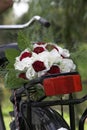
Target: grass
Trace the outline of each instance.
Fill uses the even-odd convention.
[[[2,111],[4,116],[4,120],[6,128],[6,130],[10,130],[9,125],[11,121],[11,116],[10,118],[9,111],[13,110],[12,109],[12,105],[9,100],[10,94],[9,92],[5,90],[4,93],[4,99],[2,103]]]

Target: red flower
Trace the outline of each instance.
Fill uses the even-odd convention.
[[[57,47],[55,45],[47,44],[46,47],[47,50],[50,51],[53,49],[57,49],[55,50],[59,51]]]
[[[60,73],[60,69],[57,65],[53,65],[50,69],[50,70],[47,71],[47,74],[53,74]]]
[[[35,71],[38,72],[43,70],[46,69],[45,64],[44,66],[44,62],[40,61],[35,61],[32,65]]]
[[[21,55],[20,60],[20,61],[25,58],[27,57],[31,57],[32,55],[33,54],[29,52],[25,52]]]
[[[33,52],[34,52],[38,54],[46,50],[42,47],[37,46],[39,47],[34,48]]]
[[[19,76],[19,78],[27,79],[25,73],[20,73]]]

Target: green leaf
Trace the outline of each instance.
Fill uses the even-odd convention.
[[[17,72],[18,73],[15,69],[14,66],[16,56],[17,58],[20,54],[20,51],[16,49],[14,49],[10,48],[12,49],[7,49],[5,52],[6,58],[7,58],[9,63],[8,64],[6,67],[6,72],[7,72],[5,76],[5,87],[10,88],[10,89],[17,88],[24,84],[25,83],[29,81],[21,78],[18,78]],[[18,40],[18,47],[19,47],[21,51],[27,48],[30,48],[31,51],[32,46],[29,41],[29,40],[25,34],[26,33],[20,32],[19,31]]]
[[[31,51],[32,47],[32,46],[29,40],[29,38],[27,38],[26,34],[21,31],[18,33],[18,40],[17,38],[18,44],[18,46],[20,49],[22,51],[27,48],[30,48]]]
[[[7,68],[13,68],[14,67],[15,59],[18,55],[19,57],[20,51],[16,49],[7,49],[5,52],[6,58],[8,59],[9,63],[7,66]]]
[[[12,89],[18,88],[22,86],[20,85],[22,85],[27,82],[29,81],[19,78],[18,79],[17,72],[15,70],[11,70],[6,74],[5,79],[5,87]]]

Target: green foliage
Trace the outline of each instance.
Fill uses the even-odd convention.
[[[12,89],[14,89],[20,87],[21,87],[22,84],[27,82],[27,81],[20,78],[19,79],[17,73],[14,69],[12,70],[13,69],[9,70],[5,77],[5,87]]]
[[[25,48],[30,48],[30,51],[32,49],[32,45],[31,45],[30,41],[25,32],[20,31],[18,34],[18,39],[17,40],[18,42],[18,46],[22,52]]]
[[[71,54],[71,56],[78,68],[77,68],[81,76],[83,81],[85,80],[86,82],[87,78],[87,71],[86,73],[87,67],[87,61],[86,63],[87,55],[87,44],[85,43],[82,44],[84,45],[79,45],[79,46],[75,51],[75,48]]]
[[[21,86],[22,84],[27,82],[28,81],[20,78],[18,78],[18,73],[14,68],[15,58],[19,56],[20,55],[20,51],[16,49],[7,49],[5,53],[6,54],[6,58],[7,58],[9,63],[8,64],[6,67],[5,72],[6,73],[5,76],[5,87],[12,89],[13,88],[17,88]],[[19,32],[18,37],[18,47],[23,51],[25,48],[30,47],[31,48],[32,47],[29,42],[29,41],[26,36],[25,36],[23,32]]]
[[[15,49],[7,49],[5,52],[5,54],[9,62],[9,64],[7,66],[8,69],[14,68],[14,65],[15,59],[20,53],[21,52]]]
[[[15,85],[17,82],[17,77],[13,75],[15,75],[14,65],[15,59],[15,57],[19,55],[19,51],[15,49],[7,49],[5,52],[6,58],[7,58],[9,63],[7,63],[7,65],[3,68],[2,66],[0,69],[0,76],[2,80],[4,77],[4,82],[6,87],[12,88],[13,84]],[[5,69],[5,67],[6,67],[6,68]],[[15,80],[15,78],[16,78],[16,79]],[[13,81],[14,80],[16,81]]]
[[[67,0],[68,1],[62,0],[33,0],[29,2],[29,10],[27,14],[23,17],[23,21],[25,19],[31,18],[35,15],[39,15],[47,19],[51,24],[50,29],[49,27],[46,31],[45,28],[37,24],[37,23],[32,26],[31,27],[31,28],[27,30],[29,34],[31,40],[33,41],[37,41],[38,39],[43,40],[48,38],[50,41],[58,43],[58,42],[62,42],[65,46],[67,48],[70,50],[76,45],[78,46],[79,45],[78,43],[86,39],[87,29],[86,30],[87,24],[87,2],[84,0],[79,0],[79,3],[78,0],[71,0],[73,1]],[[38,29],[37,27],[38,25]],[[45,29],[45,33],[44,31]]]

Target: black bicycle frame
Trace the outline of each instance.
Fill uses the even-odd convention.
[[[63,100],[65,99],[59,100],[47,101],[43,101],[44,98],[46,98],[46,96],[40,97],[40,99],[36,101],[33,101],[31,102],[28,94],[28,107],[29,107],[28,111],[29,109],[28,113],[32,113],[32,109],[30,108],[35,107],[41,107],[41,108],[58,105],[64,106],[65,105],[69,106],[69,110],[70,126],[71,130],[75,130],[76,129],[75,126],[76,126],[75,123],[75,118],[74,105],[82,103],[86,101],[87,99],[87,95],[84,96],[84,97],[76,99],[73,98],[73,94],[71,92],[69,95],[69,99]],[[15,90],[16,92],[16,96],[20,96],[19,95],[21,96],[22,92],[23,94],[25,90],[25,92],[30,90],[27,90],[32,87],[34,85],[39,83],[43,83],[41,82],[46,78],[65,75],[73,74],[71,75],[76,74],[78,74],[78,72],[73,72],[71,73],[65,73],[53,75],[43,76],[39,78],[32,80],[27,84],[24,84],[26,85],[17,90]],[[79,122],[79,130],[84,130],[84,124],[85,120],[87,117],[87,109],[86,109],[81,118]],[[28,121],[30,122],[31,129],[32,127],[31,119],[30,115],[26,117],[28,117]],[[11,101],[13,101],[13,96],[11,96]],[[27,95],[28,92],[25,94]]]
[[[32,102],[31,105],[33,107],[45,107],[59,105],[68,105],[69,107],[69,112],[70,120],[70,124],[71,130],[75,130],[76,129],[75,126],[75,116],[74,109],[74,105],[82,103],[87,100],[87,95],[79,99],[73,99],[73,97],[71,93],[69,96],[69,99],[65,100],[61,100],[49,101]],[[87,117],[87,109],[86,109],[81,118],[79,122],[79,130],[84,130],[84,124],[85,120]]]
[[[32,107],[42,107],[40,108],[44,107],[42,108],[47,107],[58,105],[62,105],[65,106],[65,105],[69,106],[69,111],[70,125],[70,129],[72,130],[76,130],[75,125],[75,116],[74,109],[74,105],[82,103],[87,100],[87,95],[84,96],[84,97],[77,99],[73,99],[73,98],[72,94],[69,94],[69,99],[64,100],[60,100],[46,101],[41,101],[45,98],[47,97],[45,96],[40,98],[40,100],[33,102],[34,101],[31,102],[28,98],[28,103],[27,101],[28,106],[26,107],[28,107],[27,111],[28,109],[27,114],[28,112],[27,119],[29,123],[29,128],[32,130],[32,125],[31,118],[32,120],[31,115],[32,111]],[[84,130],[84,124],[85,120],[87,117],[87,109],[86,109],[81,118],[79,122],[79,130]]]

